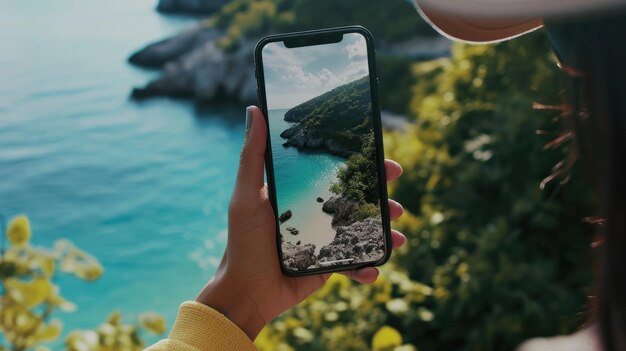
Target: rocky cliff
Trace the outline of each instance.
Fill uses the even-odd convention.
[[[358,204],[344,197],[338,196],[334,196],[330,198],[323,204],[322,209],[325,213],[333,214],[333,218],[332,223],[333,226],[344,226],[352,224],[354,221],[352,217]]]
[[[317,260],[319,266],[328,266],[320,263],[353,258],[350,263],[368,262],[380,260],[384,255],[384,238],[381,221],[381,216],[378,217],[368,218],[363,221],[355,222],[351,225],[338,227],[334,240],[329,244],[321,248]]]
[[[210,14],[218,10],[223,5],[231,1],[229,0],[159,0],[157,7],[158,11],[166,13],[174,13],[197,14]]]
[[[346,157],[362,151],[362,137],[371,132],[372,124],[371,95],[370,91],[369,76],[366,76],[335,88],[294,107],[285,113],[285,120],[291,122],[297,122],[297,124],[282,132],[280,136],[286,140],[284,147],[295,147],[299,149],[321,149],[337,156]]]
[[[331,243],[322,247],[317,255],[315,255],[315,246],[311,244],[299,245],[283,241],[282,246],[283,259],[287,267],[292,270],[302,270],[323,267],[327,267],[334,264],[324,263],[334,261],[348,259],[354,259],[349,263],[355,263],[376,261],[380,259],[384,256],[384,236],[382,228],[381,216],[370,218],[344,226],[338,226],[335,237]]]
[[[216,43],[220,38],[224,38],[230,24],[237,16],[230,19],[228,13],[220,14],[220,7],[229,0],[159,0],[158,10],[164,12],[175,12],[201,16],[212,13],[222,24],[218,27],[209,27],[207,20],[185,32],[151,44],[131,55],[128,61],[139,66],[153,68],[163,68],[163,74],[145,85],[134,89],[131,97],[138,99],[161,96],[190,98],[200,102],[231,101],[246,104],[256,103],[256,84],[253,72],[252,54],[255,42],[261,37],[280,30],[271,25],[262,31],[235,38],[226,53]],[[390,56],[412,59],[416,56],[433,58],[448,54],[449,41],[441,37],[413,37],[409,35],[402,41],[389,41],[379,38],[377,48],[379,56]],[[295,27],[291,30],[316,28],[314,25],[301,24],[302,28]],[[422,43],[417,53],[413,52],[415,42]],[[395,78],[382,76],[381,81]],[[394,94],[383,89],[381,94]],[[240,11],[246,12],[246,7],[241,7]]]
[[[129,62],[144,67],[163,67],[163,74],[143,87],[134,88],[131,95],[134,99],[141,99],[158,96],[181,97],[192,97],[199,102],[219,102],[234,101],[250,104],[256,103],[256,81],[254,76],[253,51],[255,40],[241,40],[238,46],[232,50],[227,52],[218,47],[217,41],[223,34],[220,30],[202,26],[168,39],[154,43],[135,53],[129,58]]]
[[[323,150],[333,155],[347,158],[356,152],[344,146],[333,138],[323,134],[313,129],[308,129],[299,124],[284,131],[280,135],[281,137],[288,140],[282,145],[286,147],[290,146],[305,150]]]
[[[148,45],[142,49],[134,53],[129,57],[128,61],[133,64],[144,67],[153,68],[163,68],[166,64],[176,60],[182,56],[191,52],[201,47],[208,42],[215,41],[222,35],[221,31],[214,28],[200,25],[177,35]]]
[[[283,241],[281,247],[285,266],[291,270],[303,270],[307,268],[316,264],[317,260],[315,254],[315,245],[311,244],[299,245],[292,244],[292,243]]]

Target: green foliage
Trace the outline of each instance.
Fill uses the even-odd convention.
[[[574,168],[571,182],[563,187],[557,184],[541,192],[539,184],[555,164],[569,156],[569,148],[546,151],[543,146],[551,139],[535,135],[538,129],[555,138],[563,131],[559,116],[553,111],[531,110],[534,102],[558,105],[564,100],[560,93],[565,81],[547,55],[549,46],[543,32],[524,38],[495,46],[454,46],[452,58],[416,66],[415,73],[432,77],[418,82],[412,108],[420,121],[417,128],[408,134],[389,139],[390,156],[402,162],[408,176],[398,182],[394,194],[415,217],[405,230],[413,235],[405,254],[397,260],[403,266],[408,267],[411,278],[433,286],[436,299],[425,305],[436,315],[431,324],[405,320],[404,326],[412,331],[408,339],[421,349],[499,350],[512,348],[527,337],[572,332],[582,320],[576,314],[585,309],[586,288],[590,282],[589,265],[586,261],[590,234],[580,220],[591,212],[592,200],[586,186]],[[458,321],[475,321],[471,329]]]
[[[61,335],[62,323],[60,319],[51,317],[56,311],[71,312],[76,311],[76,306],[63,298],[58,287],[54,282],[58,272],[72,275],[79,279],[90,281],[98,279],[103,273],[103,268],[96,258],[81,250],[66,240],[57,240],[53,249],[35,248],[29,244],[32,236],[29,219],[25,216],[16,216],[10,223],[6,231],[9,247],[0,251],[0,284],[1,288],[0,321],[0,330],[2,334],[1,350],[23,351],[32,349],[47,350],[42,344],[53,341]],[[120,325],[120,314],[114,314],[108,322],[118,329],[101,325],[98,333],[93,331],[73,332],[66,341],[68,350],[93,351],[130,351],[141,350],[143,345],[138,333],[138,327],[131,325]],[[142,315],[139,325],[144,329],[160,334],[166,329],[163,318],[153,313]]]
[[[226,34],[221,43],[226,48],[236,46],[240,37],[252,38],[275,31],[280,32],[298,31],[357,24],[363,25],[371,31],[381,45],[407,39],[416,35],[431,35],[435,34],[431,27],[419,17],[411,4],[403,0],[387,0],[383,6],[378,1],[345,0],[235,0],[223,6],[211,19],[209,23],[225,30]],[[390,17],[395,20],[389,22]]]
[[[362,152],[351,156],[346,162],[344,166],[339,169],[337,173],[337,182],[332,184],[330,190],[339,195],[343,196],[360,204],[373,204],[378,207],[379,199],[379,190],[377,180],[376,150],[373,132],[370,128],[363,138],[364,139]],[[358,214],[355,215],[360,218],[361,216],[372,212],[372,207],[364,206],[359,208]]]
[[[425,301],[432,293],[432,289],[426,285],[411,281],[406,274],[394,270],[390,264],[383,268],[381,276],[374,284],[365,286],[353,284],[346,276],[334,275],[313,295],[301,303],[297,308],[286,311],[276,320],[264,328],[255,341],[257,348],[262,351],[282,350],[331,350],[360,351],[369,349],[403,351],[416,351],[412,346],[402,343],[390,327],[384,327],[390,316],[406,314],[410,306],[398,301]],[[394,298],[399,295],[403,298]]]
[[[361,152],[363,145],[362,136],[370,132],[372,123],[371,114],[371,97],[369,81],[369,75],[338,87],[294,107],[285,113],[285,121],[298,122],[308,130],[312,131],[315,135],[331,141],[347,150],[354,152]]]
[[[437,34],[418,14],[409,1],[401,0],[386,0],[383,5],[380,1],[345,0],[235,0],[223,6],[209,21],[210,24],[224,30],[225,34],[219,41],[219,46],[228,51],[235,50],[242,38],[257,39],[261,36],[273,33],[298,31],[358,24],[370,29],[375,39],[375,44],[380,48],[418,36],[432,36]],[[412,60],[408,59],[377,55],[378,75],[380,79],[380,102],[383,109],[402,114],[407,113],[411,94],[410,87],[415,81],[410,69]]]
[[[581,178],[579,168],[573,167],[568,184],[549,184],[544,190],[540,189],[541,180],[549,175],[553,166],[569,156],[571,146],[546,149],[545,145],[564,131],[559,112],[552,109],[532,110],[533,102],[559,106],[562,102],[563,77],[551,60],[545,34],[540,31],[529,36],[498,45],[473,46],[456,44],[451,58],[416,64],[411,70],[419,81],[412,89],[411,113],[419,120],[415,127],[403,133],[386,133],[386,156],[398,160],[405,169],[403,177],[391,187],[391,196],[402,202],[407,212],[396,225],[409,239],[407,245],[395,253],[391,267],[385,266],[378,281],[371,287],[354,285],[339,277],[345,286],[324,288],[263,331],[262,350],[280,350],[263,341],[278,340],[296,350],[372,348],[373,335],[384,326],[399,330],[403,341],[423,350],[511,350],[527,338],[573,332],[584,319],[591,276],[588,255],[591,232],[580,220],[594,213],[594,202],[588,186]],[[296,328],[306,329],[307,341],[297,338]],[[291,327],[285,322],[290,318],[297,321],[298,327]]]
[[[279,10],[286,1],[274,0],[235,0],[221,7],[219,11],[209,21],[212,25],[225,30],[225,35],[219,40],[218,44],[223,48],[227,50],[234,49],[242,37],[257,37],[262,34],[269,33],[273,28],[286,26],[293,21],[293,16],[291,13]]]
[[[295,19],[290,29],[299,30],[359,24],[368,28],[381,44],[405,40],[416,35],[432,35],[436,32],[417,15],[416,11],[410,2],[402,0],[388,0],[383,3],[378,1],[348,0],[302,0],[293,2],[294,6]]]
[[[410,113],[409,108],[412,95],[411,87],[416,83],[417,79],[412,73],[411,67],[414,63],[411,59],[389,56],[383,56],[377,55],[377,73],[379,77],[379,97],[381,109],[399,114],[406,115]]]
[[[365,203],[358,206],[354,214],[354,219],[357,221],[362,221],[368,218],[375,217],[380,215],[380,208],[378,205],[371,203]]]

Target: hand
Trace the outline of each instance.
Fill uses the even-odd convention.
[[[225,253],[215,275],[202,290],[196,300],[221,312],[236,324],[253,340],[266,323],[270,321],[284,311],[296,305],[325,283],[331,274],[297,277],[284,276],[280,269],[276,243],[276,220],[268,195],[267,187],[264,183],[264,158],[267,131],[264,117],[258,107],[248,107],[246,111],[247,115],[247,128],[235,187],[233,192],[229,209],[228,228],[228,239]],[[374,266],[361,269],[342,273],[361,283],[373,283],[380,272]],[[403,173],[401,166],[393,161],[385,160],[388,182],[397,178]],[[402,215],[403,209],[399,203],[389,199],[390,219],[395,219]],[[401,246],[406,240],[405,235],[392,230],[392,243],[394,248]]]

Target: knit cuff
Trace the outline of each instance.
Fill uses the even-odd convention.
[[[169,339],[180,341],[201,351],[225,350],[236,350],[241,351],[252,350],[256,351],[255,346],[245,333],[229,319],[217,311],[203,304],[191,301],[186,301],[180,307],[179,312],[175,323],[169,335]]]

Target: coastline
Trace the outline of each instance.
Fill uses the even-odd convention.
[[[293,216],[279,226],[284,240],[296,245],[299,240],[301,245],[314,244],[316,255],[322,247],[331,243],[335,239],[336,229],[332,225],[333,216],[322,211],[322,203],[318,202],[316,198],[320,197],[325,201],[334,196],[329,189],[331,184],[335,181],[338,168],[346,161],[342,158],[321,152],[300,151],[293,147],[286,148],[282,146],[284,139],[280,137],[281,133],[295,123],[284,121],[284,113],[290,109],[275,109],[267,111],[272,122],[269,132],[272,146],[279,215],[288,210],[292,210]],[[295,235],[290,234],[285,228],[292,227],[297,229],[299,233]]]
[[[302,149],[284,144],[281,133],[299,123],[283,120],[287,109],[268,110],[271,122],[270,133],[273,156],[277,196],[280,231],[282,236],[282,244],[283,258],[288,268],[294,270],[337,265],[349,260],[354,263],[376,261],[384,257],[384,242],[380,215],[357,221],[345,215],[354,211],[354,205],[346,199],[330,191],[331,184],[338,181],[336,172],[347,163],[345,158],[335,156],[325,151],[313,151],[306,148]]]

